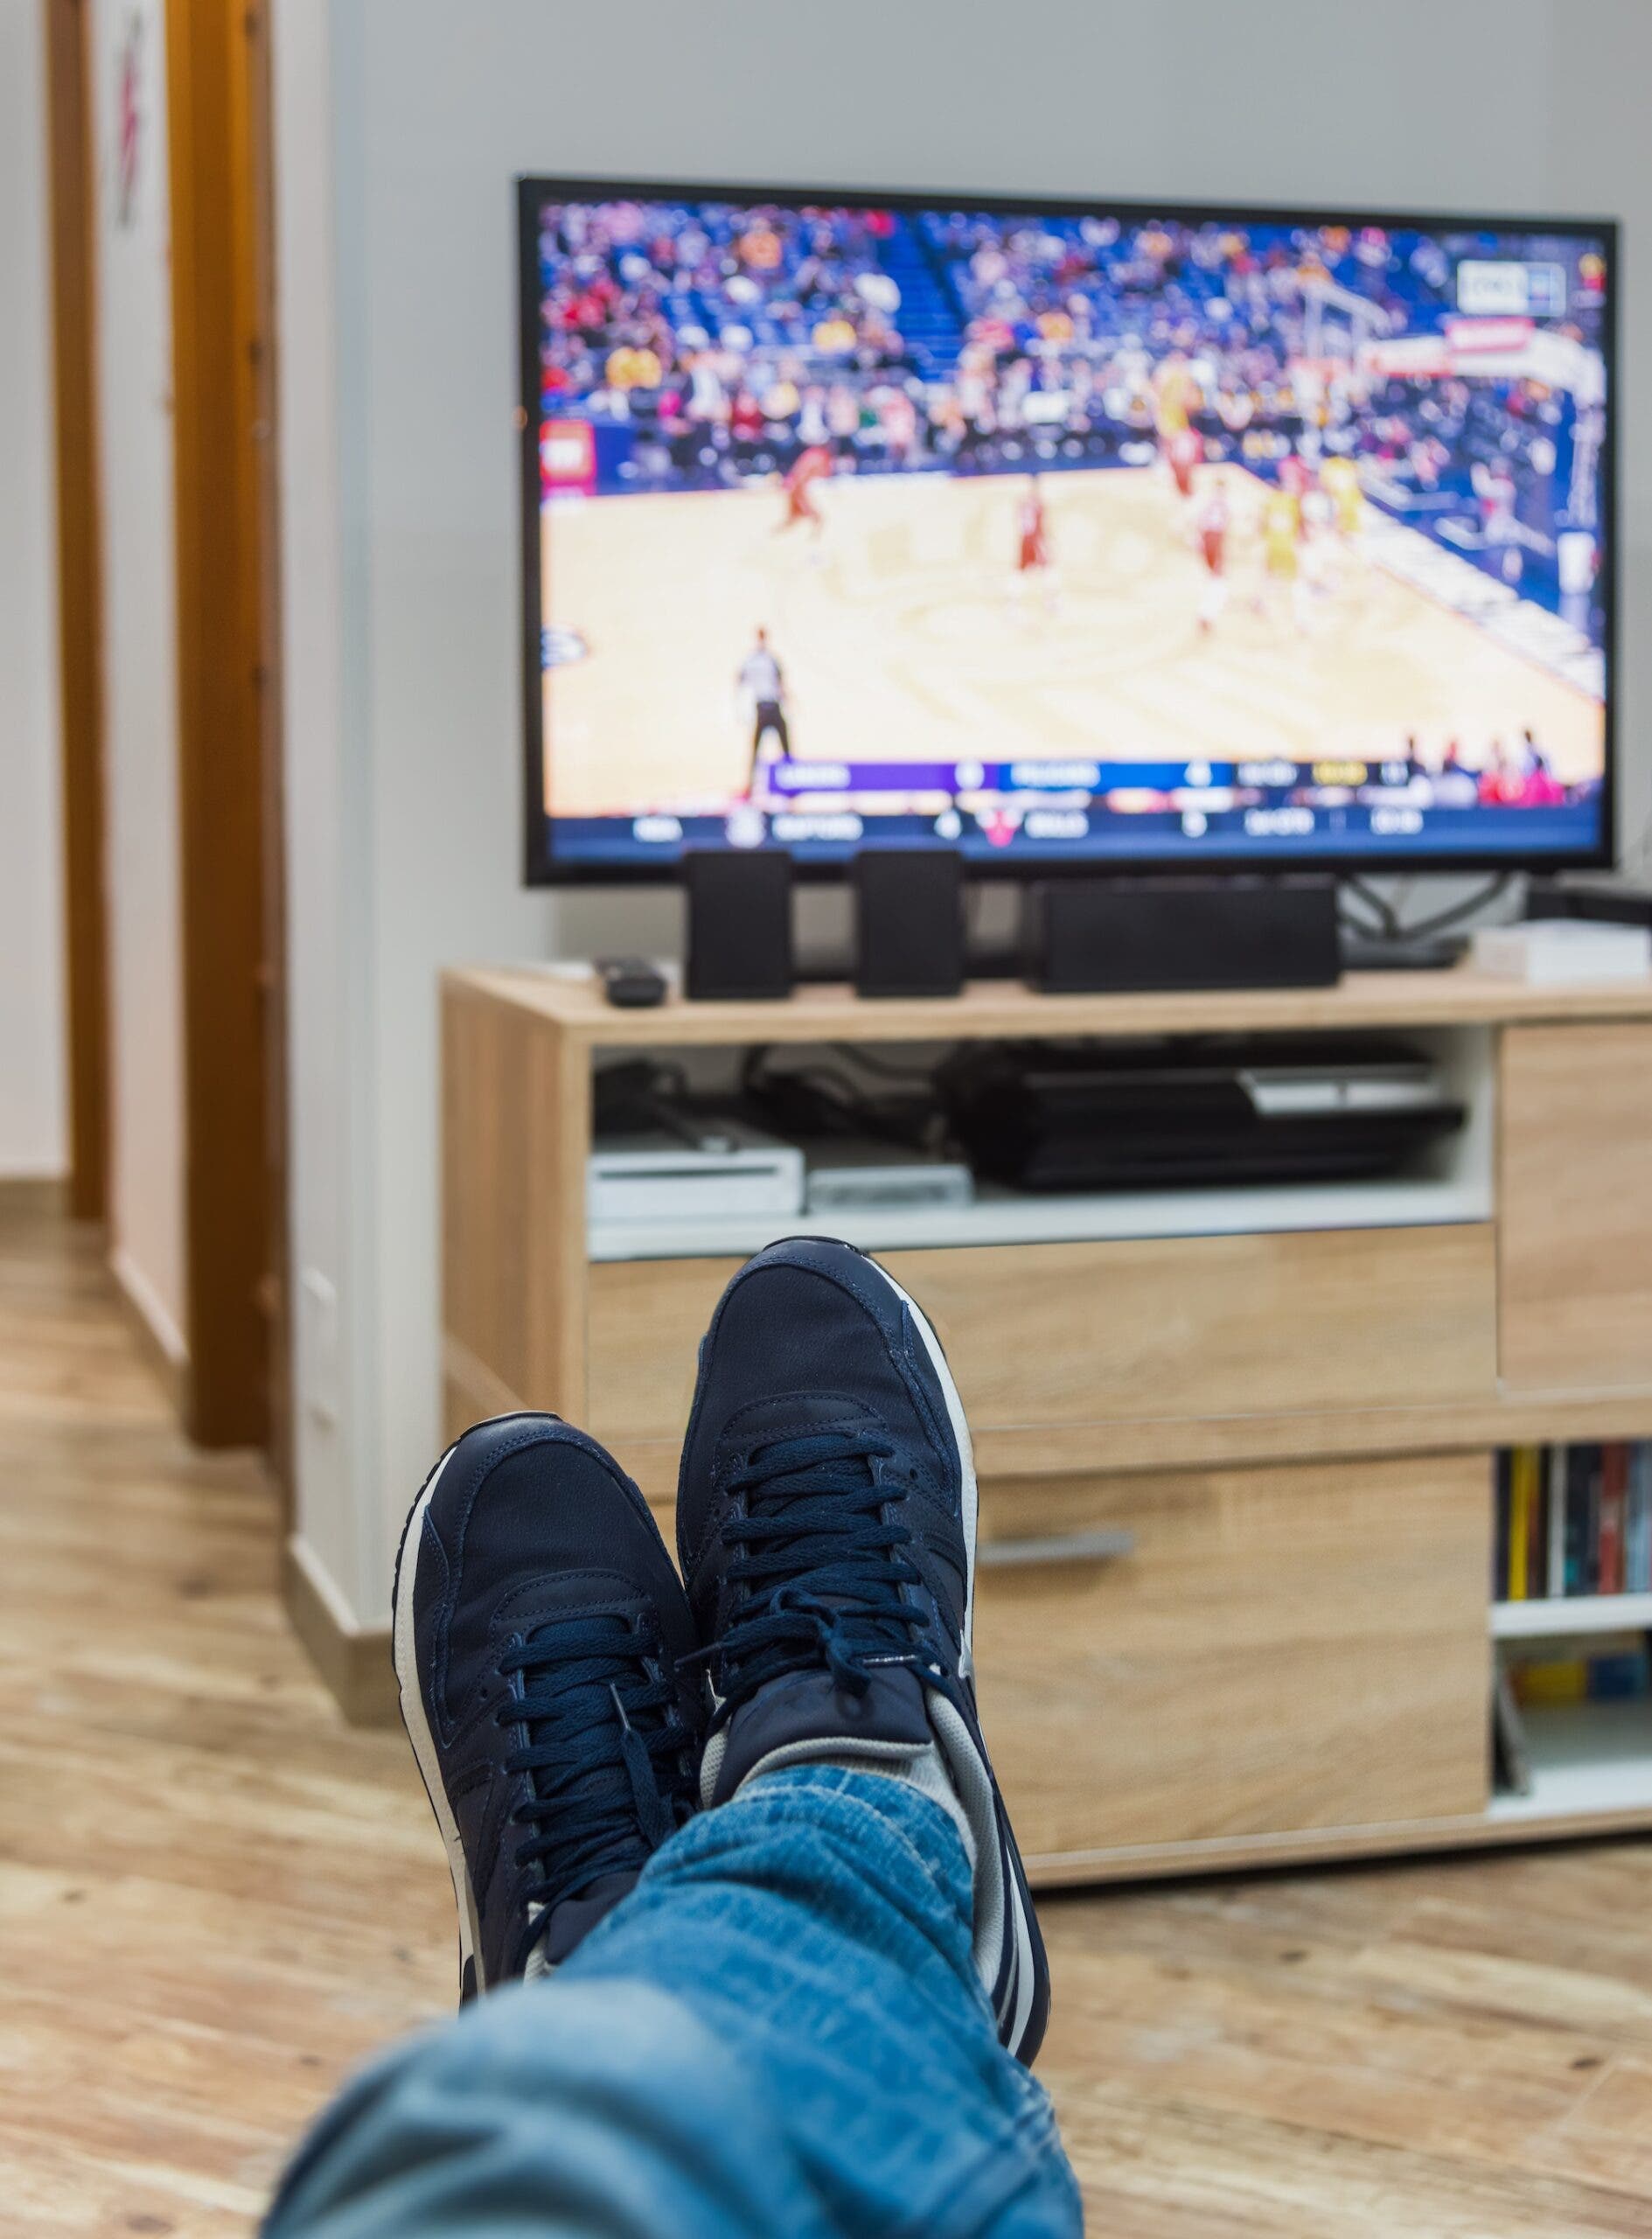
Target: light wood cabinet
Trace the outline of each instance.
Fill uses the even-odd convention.
[[[1593,1023],[1513,1027],[1502,1037],[1500,1089],[1501,1367],[1510,1388],[1547,1392],[1647,1385],[1652,1379],[1652,1031],[1639,1024]]]
[[[1486,1403],[1495,1389],[1495,1237],[1488,1223],[1467,1225],[882,1252],[895,1279],[922,1302],[942,1338],[976,1436],[993,1440],[996,1470],[1014,1453],[1028,1471],[1049,1469],[1053,1433],[1092,1426],[1098,1450],[1112,1424],[1279,1412],[1322,1413],[1395,1404]],[[638,1446],[657,1442],[673,1458],[687,1419],[696,1344],[738,1259],[689,1259],[601,1264],[590,1269],[587,1409],[591,1431],[638,1461]]]
[[[1030,1870],[1057,1870],[1091,1854],[1479,1813],[1487,1805],[1489,1649],[1484,1618],[1490,1525],[1488,1456],[1451,1455],[988,1487],[984,1499],[975,1638],[984,1729]],[[994,1563],[1047,1535],[1050,1561]]]
[[[1049,999],[996,984],[946,1001],[862,1004],[841,989],[805,988],[790,1003],[670,1004],[642,1015],[610,1010],[588,983],[540,973],[454,973],[443,986],[444,1407],[450,1433],[484,1413],[547,1406],[589,1426],[637,1476],[666,1524],[699,1338],[747,1243],[643,1238],[633,1258],[593,1258],[583,1205],[593,1065],[611,1052],[710,1045],[1369,1029],[1473,1037],[1478,1178],[1353,1220],[1334,1190],[1315,1197],[1313,1217],[1151,1233],[1092,1224],[1051,1241],[1048,1206],[1021,1242],[970,1235],[878,1254],[937,1322],[969,1411],[984,1487],[976,1643],[983,1721],[1032,1872],[1047,1883],[1652,1825],[1652,1783],[1560,1784],[1518,1803],[1488,1798],[1490,1453],[1512,1442],[1652,1437],[1652,987],[1537,991],[1456,973],[1356,976],[1332,990]]]

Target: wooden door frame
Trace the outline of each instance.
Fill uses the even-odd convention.
[[[96,169],[87,0],[44,0],[52,287],[59,701],[71,1213],[79,1219],[104,1221],[108,1210],[110,1082],[103,702],[101,530],[96,318]]]
[[[288,1445],[284,1136],[285,1036],[281,905],[281,769],[275,626],[273,313],[268,0],[165,0],[172,297],[181,894],[184,942],[186,1312],[190,1370],[186,1427],[199,1444],[268,1446],[284,1480]]]
[[[274,0],[244,0],[255,298],[258,308],[252,437],[256,447],[259,554],[260,729],[264,894],[263,962],[260,976],[264,1064],[267,1239],[262,1297],[268,1337],[266,1450],[282,1498],[285,1529],[294,1522],[296,1503],[293,1411],[289,1203],[288,998],[286,907],[284,715],[282,694],[282,596],[273,60]]]

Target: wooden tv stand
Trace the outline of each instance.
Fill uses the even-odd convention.
[[[969,1409],[984,1485],[976,1640],[984,1724],[1032,1873],[1049,1884],[1652,1826],[1652,1705],[1616,1705],[1597,1731],[1584,1712],[1537,1761],[1530,1798],[1492,1796],[1488,1744],[1493,1630],[1544,1630],[1544,1612],[1491,1608],[1491,1450],[1509,1443],[1652,1437],[1652,984],[1541,992],[1456,972],[1357,975],[1332,989],[1056,999],[991,982],[949,1001],[862,1002],[844,988],[807,987],[790,1001],[609,1008],[589,976],[555,968],[455,971],[443,982],[445,1412],[450,1428],[517,1406],[549,1407],[588,1426],[638,1479],[666,1529],[698,1338],[727,1276],[774,1231],[749,1223],[589,1235],[584,1197],[593,1066],[617,1051],[736,1051],[756,1043],[947,1043],[981,1037],[1389,1028],[1428,1039],[1455,1071],[1474,1116],[1452,1154],[1425,1176],[1375,1185],[986,1201],[965,1212],[865,1220],[843,1232],[881,1254],[936,1319]],[[1556,1602],[1553,1631],[1652,1619],[1646,1612]]]

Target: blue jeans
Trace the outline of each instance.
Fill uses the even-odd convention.
[[[894,1778],[804,1766],[763,1777],[727,1805],[693,1819],[654,1855],[638,1886],[551,1979],[496,1991],[381,2062],[349,2087],[303,2147],[271,2208],[266,2239],[814,2239],[898,2234],[915,2239],[1063,2239],[1082,2230],[1080,2201],[1042,2087],[1001,2050],[971,1960],[969,1872],[956,1828],[933,1801]]]

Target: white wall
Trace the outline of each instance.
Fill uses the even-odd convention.
[[[1641,0],[1591,0],[1569,7],[1556,0],[1545,199],[1558,210],[1620,215],[1626,224],[1621,331],[1623,386],[1617,422],[1621,438],[1619,533],[1623,552],[1619,616],[1621,657],[1619,834],[1626,865],[1643,877],[1652,875],[1652,444],[1645,432],[1652,404],[1652,149],[1647,132],[1645,90],[1652,73],[1652,10]]]
[[[170,289],[163,8],[159,0],[92,0],[91,54],[97,172],[99,391],[103,528],[108,938],[111,973],[111,1264],[167,1350],[181,1359],[184,1347],[183,1098]],[[120,68],[136,25],[138,164],[130,209],[120,208]]]
[[[438,0],[298,0],[277,21],[288,527],[288,712],[298,756],[289,806],[295,982],[296,1259],[339,1289],[339,1362],[317,1318],[300,1374],[340,1383],[339,1422],[305,1412],[299,1531],[361,1619],[384,1615],[394,1530],[434,1451],[438,1429],[436,973],[448,961],[662,945],[675,929],[670,898],[546,900],[519,891],[512,174],[531,170],[1418,206],[1617,210],[1630,220],[1627,363],[1634,389],[1652,380],[1652,186],[1636,106],[1652,68],[1652,13],[1641,0],[1398,0],[1373,14],[1302,0],[1185,0],[1162,33],[1153,10],[1092,0],[1028,0],[1011,15],[972,0],[834,0],[830,11],[737,0],[689,16],[659,0],[603,10],[515,0],[463,10]],[[1629,428],[1625,469],[1629,570],[1625,716],[1637,810],[1647,801],[1652,668],[1642,645],[1652,575],[1652,450]]]
[[[59,742],[56,662],[47,186],[41,8],[7,0],[0,9],[0,1176],[59,1175],[67,1162]]]
[[[372,1609],[383,1548],[377,1461],[369,1439],[376,1419],[374,1343],[378,1289],[373,1256],[374,1193],[357,1179],[371,1170],[374,1099],[368,1029],[371,951],[367,901],[375,856],[362,736],[366,674],[362,607],[365,576],[359,463],[340,452],[339,423],[346,410],[358,430],[363,406],[360,341],[352,304],[338,295],[339,268],[360,253],[336,188],[332,132],[335,26],[331,0],[283,0],[274,49],[282,567],[290,1113],[289,1173],[294,1297],[295,1454],[304,1549],[323,1588]]]

